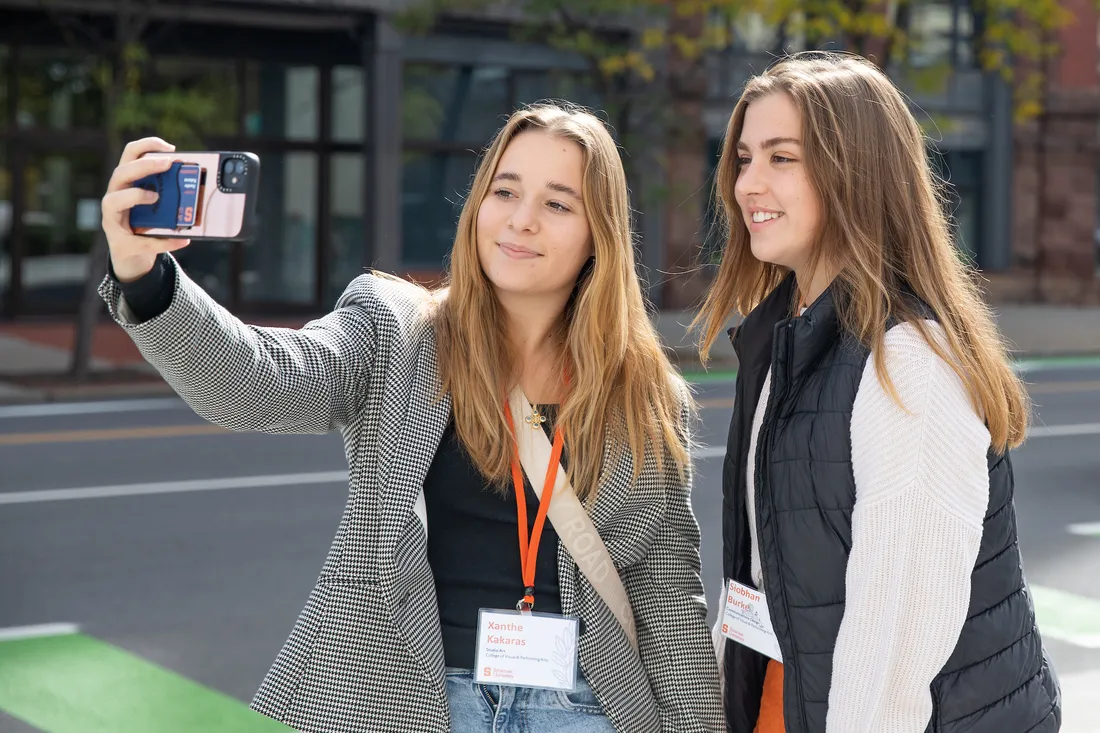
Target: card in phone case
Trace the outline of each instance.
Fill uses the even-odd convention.
[[[143,204],[133,207],[130,211],[130,224],[132,228],[186,228],[195,225],[201,183],[202,171],[200,165],[176,161],[165,172],[148,176],[135,182],[134,186],[145,190],[156,191],[159,195],[158,200],[151,204]]]
[[[179,167],[178,181],[180,193],[180,201],[177,211],[176,227],[181,228],[190,227],[195,224],[199,198],[199,194],[202,170],[198,164],[184,164]]]

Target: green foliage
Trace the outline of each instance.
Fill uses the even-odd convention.
[[[911,54],[935,39],[925,39],[910,29],[910,13],[926,9],[934,0],[896,0],[888,4],[877,0],[517,0],[508,4],[515,17],[523,17],[520,33],[525,40],[537,39],[551,46],[581,54],[610,86],[628,87],[655,81],[657,73],[653,55],[673,51],[684,59],[695,59],[708,51],[726,48],[734,41],[733,22],[753,15],[769,26],[784,28],[785,37],[803,39],[808,48],[830,41],[896,69],[908,67]],[[1015,88],[1017,119],[1027,120],[1041,111],[1044,64],[1059,53],[1056,33],[1074,19],[1064,0],[974,0],[975,10],[985,17],[985,31],[975,41],[976,56],[983,69],[1001,73]],[[414,3],[402,17],[403,27],[426,33],[437,15],[446,12],[473,13],[501,5],[484,0],[425,0]],[[941,89],[952,72],[946,64],[904,71],[920,91],[931,92]],[[669,31],[676,17],[701,15],[707,19],[702,33],[694,36]],[[627,35],[610,31],[628,27],[637,32]]]

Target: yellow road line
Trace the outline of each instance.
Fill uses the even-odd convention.
[[[0,446],[8,446],[56,443],[177,437],[214,434],[228,432],[224,428],[211,424],[104,429],[20,433],[0,435]]]

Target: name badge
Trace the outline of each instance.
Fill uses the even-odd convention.
[[[579,620],[575,617],[494,609],[480,609],[479,614],[477,644],[475,659],[475,681],[479,683],[570,691],[575,691],[579,668],[578,657]]]
[[[747,646],[777,661],[782,662],[781,650],[774,631],[769,613],[765,594],[735,581],[731,579],[726,589],[721,625],[721,631],[726,638]]]

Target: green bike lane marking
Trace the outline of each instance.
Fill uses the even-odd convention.
[[[279,733],[292,733],[293,729],[253,711],[239,701],[144,660],[117,647],[77,632],[0,641],[0,710],[47,733]]]
[[[144,660],[117,647],[60,625],[55,632],[44,626],[42,632],[52,635],[23,638],[0,633],[0,710],[46,733],[293,733],[293,729],[253,711],[239,701]],[[1041,585],[1030,586],[1040,629],[1044,637],[1090,649],[1100,649],[1100,601]]]
[[[1100,649],[1100,600],[1086,597],[1042,585],[1030,585],[1031,593],[1040,632],[1044,638],[1050,638],[1089,649]]]

